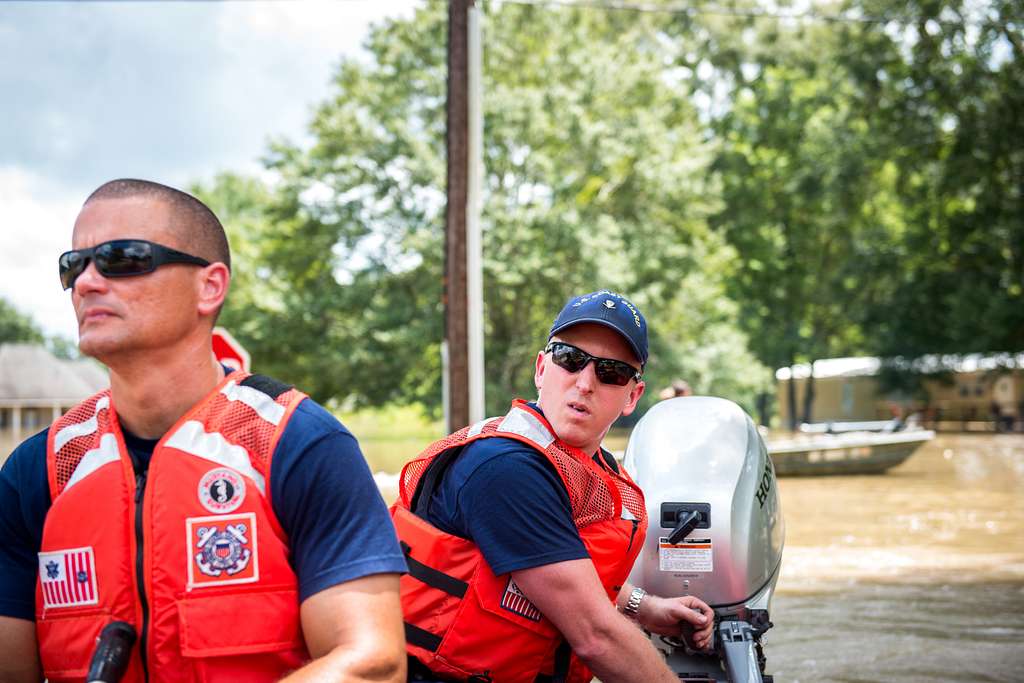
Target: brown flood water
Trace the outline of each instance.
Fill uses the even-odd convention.
[[[776,626],[764,638],[769,670],[781,682],[835,681],[839,682],[1024,681],[1024,435],[940,435],[900,466],[883,475],[779,479],[786,529],[782,572],[770,613]]]
[[[775,627],[764,636],[768,670],[778,683],[930,683],[934,681],[965,682],[1024,682],[1024,435],[944,435],[924,445],[907,462],[883,475],[779,479],[786,531],[782,571],[770,612]],[[381,475],[378,481],[388,501],[395,497],[395,476]]]

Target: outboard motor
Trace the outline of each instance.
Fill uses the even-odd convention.
[[[773,680],[764,674],[765,661],[760,638],[772,625],[769,619],[770,602],[781,566],[784,526],[773,464],[752,419],[736,404],[724,399],[709,397],[680,397],[658,403],[646,413],[631,432],[623,464],[644,492],[649,520],[647,539],[630,575],[631,583],[659,596],[695,595],[713,608],[715,617],[715,654],[696,653],[686,642],[652,635],[655,646],[665,654],[669,666],[683,681],[748,683]]]

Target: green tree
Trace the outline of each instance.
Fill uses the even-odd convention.
[[[21,312],[5,299],[0,296],[0,343],[24,343],[43,344],[53,354],[59,358],[66,359],[75,359],[80,357],[76,342],[60,335],[46,335],[30,316]]]
[[[867,257],[892,240],[888,225],[879,219],[878,200],[885,195],[887,180],[883,154],[865,119],[858,91],[829,55],[835,50],[835,36],[829,27],[797,27],[782,37],[773,29],[764,39],[779,42],[764,61],[735,62],[732,78],[736,85],[729,107],[715,122],[723,146],[714,166],[722,181],[724,207],[713,220],[739,255],[739,265],[728,285],[742,311],[741,322],[759,359],[771,367],[782,367],[864,349],[863,313],[876,302],[878,288],[871,277],[873,261]],[[802,411],[802,420],[812,420],[813,374]],[[790,415],[794,422],[799,414],[790,383]]]
[[[24,342],[35,343],[43,343],[44,335],[37,325],[29,316],[21,312],[5,299],[0,296],[0,343]]]
[[[688,90],[679,86],[667,65],[682,45],[665,39],[665,18],[584,10],[544,10],[515,7],[489,18],[486,117],[488,190],[485,219],[488,391],[495,411],[510,393],[532,394],[532,365],[554,313],[572,294],[607,286],[628,293],[648,315],[653,343],[648,382],[655,390],[677,375],[689,376],[699,388],[729,395],[750,404],[761,382],[740,366],[712,374],[713,359],[744,353],[744,339],[719,332],[735,323],[716,306],[727,273],[723,242],[707,230],[707,218],[717,207],[717,189],[704,172],[712,157]]]
[[[705,173],[713,154],[686,89],[673,74],[667,52],[684,49],[664,35],[665,18],[567,9],[488,5],[485,9],[485,109],[484,284],[488,411],[499,411],[511,395],[532,395],[532,362],[554,314],[571,294],[607,286],[630,294],[647,313],[652,326],[652,385],[685,372],[710,391],[726,393],[749,404],[765,382],[735,325],[735,311],[718,304],[730,271],[727,246],[707,228],[707,217],[717,209],[717,190]],[[237,178],[221,178],[206,193],[254,258],[236,265],[238,297],[230,301],[223,318],[255,350],[259,365],[309,389],[321,400],[350,398],[357,406],[410,401],[437,408],[440,398],[445,150],[446,8],[427,5],[410,20],[389,21],[370,33],[366,58],[342,61],[334,82],[334,94],[318,108],[310,129],[314,142],[307,150],[281,141],[272,148],[267,165],[279,178],[271,190]],[[721,360],[743,357],[742,366]]]
[[[897,28],[872,25],[844,28],[842,59],[857,85],[871,96],[872,131],[885,142],[893,166],[897,200],[893,211],[905,225],[898,242],[899,263],[890,271],[888,299],[899,315],[878,306],[867,315],[875,350],[884,355],[913,357],[928,353],[959,353],[985,351],[1019,351],[1024,349],[1024,145],[1024,15],[1019,1],[997,0],[979,4],[950,0],[901,4]],[[885,12],[885,3],[855,2],[866,13]]]
[[[1022,113],[1021,21],[1020,4],[1001,0],[980,4],[955,1],[892,3],[854,0],[834,7],[832,14],[890,21],[837,21],[716,18],[693,32],[701,42],[679,62],[705,97],[721,151],[714,165],[721,179],[724,208],[712,220],[740,256],[729,290],[743,312],[740,320],[760,361],[773,367],[856,353],[914,357],[925,353],[1018,350],[1024,348],[1022,172]],[[802,413],[810,421],[813,374]],[[790,394],[790,415],[801,414]]]

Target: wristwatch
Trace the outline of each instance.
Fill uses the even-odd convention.
[[[641,603],[647,592],[642,588],[634,586],[625,605],[622,609],[623,613],[629,616],[634,617],[638,614]]]

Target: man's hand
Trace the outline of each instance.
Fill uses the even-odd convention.
[[[397,574],[376,574],[342,583],[310,596],[301,605],[301,620],[304,637],[313,661],[284,679],[288,683],[315,681],[319,683],[384,681],[394,683],[404,683],[406,679],[406,653],[399,595],[399,578]]]
[[[690,645],[698,650],[709,652],[713,646],[712,640],[714,625],[713,612],[707,604],[693,596],[685,596],[674,598],[665,598],[648,594],[641,602],[637,620],[647,631],[661,635],[679,638],[688,632],[693,631],[687,638]],[[628,594],[625,586],[622,592]]]

